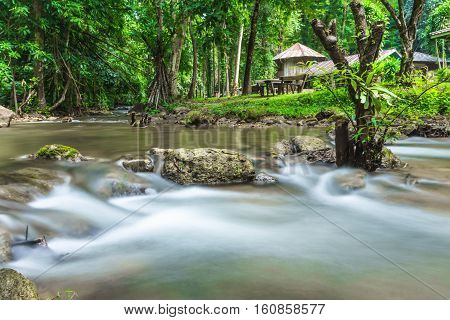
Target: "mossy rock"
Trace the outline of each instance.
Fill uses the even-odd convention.
[[[0,300],[39,300],[39,296],[36,287],[33,282],[28,279],[18,272],[14,270],[10,269],[0,269]]]
[[[34,159],[57,160],[62,160],[75,161],[75,162],[83,160],[83,157],[78,150],[72,147],[58,144],[54,144],[50,145],[46,145],[39,149],[34,155]]]
[[[184,124],[189,126],[193,125],[194,126],[206,125],[210,124],[213,120],[213,117],[209,114],[208,113],[201,110],[193,110],[189,112],[185,116],[184,120]]]
[[[154,148],[150,150],[150,154],[158,162],[162,162],[158,167],[162,164],[161,171],[162,176],[179,184],[185,185],[196,184],[220,184],[243,183],[252,181],[255,176],[255,169],[252,161],[244,155],[237,152],[223,149],[206,148],[188,149],[160,149]]]

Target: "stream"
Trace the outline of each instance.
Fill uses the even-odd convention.
[[[89,162],[72,165],[50,162],[46,165],[76,177],[27,205],[0,205],[0,224],[15,236],[22,237],[27,224],[32,237],[46,234],[49,248],[13,247],[14,260],[6,265],[35,280],[42,296],[48,298],[69,289],[77,291],[79,299],[441,299],[450,295],[450,139],[411,138],[399,141],[390,147],[408,166],[400,170],[380,172],[367,176],[364,188],[352,191],[342,189],[335,180],[338,176],[355,174],[352,169],[338,169],[328,166],[293,164],[278,168],[268,160],[271,146],[281,139],[301,134],[327,137],[322,129],[303,129],[299,127],[274,127],[262,129],[233,129],[229,128],[191,129],[178,126],[162,126],[144,129],[130,128],[123,117],[90,117],[71,123],[37,123],[19,124],[0,130],[0,171],[29,165],[29,160],[17,160],[23,155],[33,153],[44,144],[60,143],[75,147],[86,155],[112,162]],[[138,175],[151,185],[145,195],[104,199],[93,191],[109,170],[117,167],[116,161],[126,153],[143,154],[152,147],[207,147],[226,148],[242,152],[254,159],[258,168],[276,177],[280,183],[271,186],[241,185],[215,186],[178,186],[152,173]]]

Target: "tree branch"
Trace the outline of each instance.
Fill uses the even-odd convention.
[[[394,8],[391,5],[387,0],[380,0],[380,1],[385,7],[395,22],[399,30],[404,27],[403,26],[402,23],[400,19],[397,15]]]
[[[359,0],[354,0],[350,2],[350,7],[354,18],[355,24],[355,30],[357,42],[358,50],[359,54],[362,55],[366,46],[367,40],[367,22],[366,17],[365,10],[363,6]]]
[[[423,11],[424,7],[425,0],[414,0],[412,11],[410,19],[408,23],[408,31],[409,35],[415,35],[418,23]]]
[[[360,67],[359,74],[362,75],[369,70],[372,63],[375,62],[379,54],[381,44],[384,32],[385,26],[384,21],[379,21],[371,26],[370,30],[370,34],[365,46],[362,54],[360,57]]]
[[[339,48],[338,44],[338,40],[336,35],[332,33],[333,29],[332,26],[331,30],[327,28],[323,22],[317,19],[313,19],[311,24],[314,32],[321,42],[327,52],[338,69],[342,70],[348,68],[348,62],[345,58],[343,51]]]

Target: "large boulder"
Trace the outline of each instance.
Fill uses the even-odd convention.
[[[272,156],[276,159],[283,159],[289,156],[295,155],[297,157],[302,161],[312,163],[318,162],[331,163],[335,162],[335,154],[333,148],[320,138],[312,136],[297,136],[287,140],[283,140],[275,144],[272,150]]]
[[[179,184],[187,185],[192,184],[220,184],[241,183],[253,180],[255,173],[255,169],[253,163],[244,155],[237,152],[223,149],[204,148],[192,149],[157,149],[155,148],[150,150],[149,155],[158,161],[160,171],[162,176]]]
[[[48,193],[55,185],[60,184],[64,182],[64,176],[57,172],[56,171],[47,169],[31,167],[5,173],[0,173],[0,200],[15,201],[13,202],[25,203],[33,200],[35,196]]]
[[[0,128],[5,127],[9,127],[11,122],[15,115],[16,114],[12,111],[2,106],[0,106]]]
[[[0,269],[0,300],[39,300],[39,296],[36,287],[33,282],[28,279],[18,272],[14,270],[10,269]]]
[[[0,263],[5,263],[10,261],[11,259],[11,236],[9,232],[0,228]]]
[[[85,161],[87,158],[81,155],[81,153],[76,149],[72,147],[58,144],[54,144],[50,145],[46,145],[39,149],[31,158],[43,160],[63,160],[75,162]]]

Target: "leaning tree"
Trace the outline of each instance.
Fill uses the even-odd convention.
[[[381,164],[382,151],[384,140],[376,137],[376,128],[373,122],[377,106],[373,95],[368,94],[367,87],[373,82],[373,64],[378,56],[385,28],[384,21],[378,21],[368,26],[365,9],[359,0],[351,0],[350,6],[355,24],[355,32],[359,58],[359,68],[355,75],[351,70],[343,50],[338,43],[336,20],[332,20],[328,26],[323,22],[317,19],[312,20],[312,25],[314,32],[345,80],[348,93],[354,107],[355,118],[354,129],[353,139],[348,139],[348,122],[337,124],[336,148],[338,165],[348,165],[361,168],[370,171],[376,170]]]

